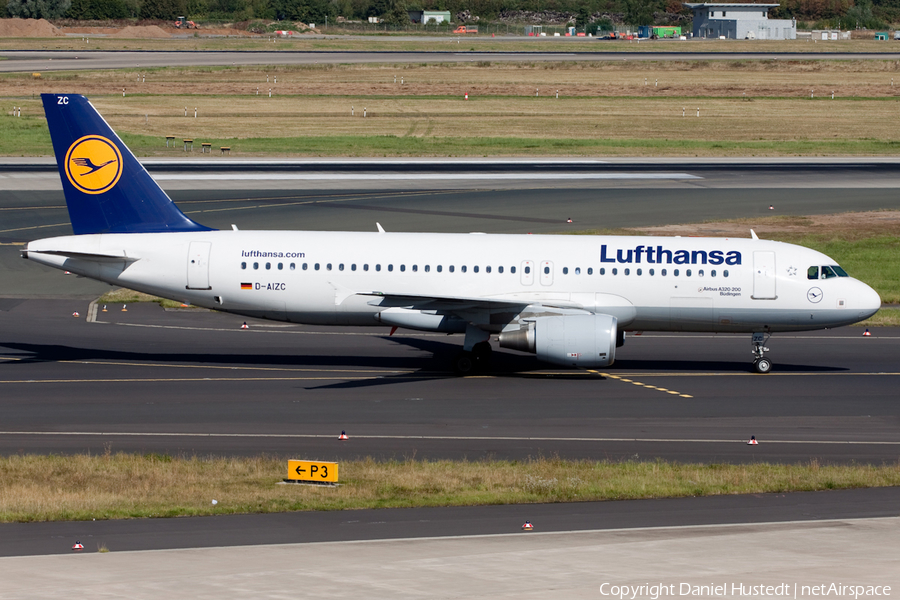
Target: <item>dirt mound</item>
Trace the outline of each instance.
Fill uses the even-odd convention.
[[[45,37],[64,36],[64,34],[57,28],[44,19],[24,19],[14,18],[12,19],[0,19],[0,37]]]
[[[141,39],[164,38],[169,38],[172,36],[157,25],[150,26],[127,26],[110,37]]]

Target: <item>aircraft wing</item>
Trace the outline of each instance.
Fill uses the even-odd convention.
[[[505,310],[514,309],[518,312],[529,306],[539,306],[551,308],[578,309],[583,308],[580,304],[567,300],[536,297],[532,296],[526,297],[472,297],[411,295],[375,291],[371,292],[358,292],[357,295],[374,297],[368,304],[375,306],[405,308],[413,310],[437,310],[453,312],[475,310]]]

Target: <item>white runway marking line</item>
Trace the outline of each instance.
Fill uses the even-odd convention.
[[[393,440],[477,441],[515,441],[594,442],[619,443],[623,442],[660,443],[722,444],[739,444],[746,445],[747,439],[697,439],[655,438],[571,437],[529,436],[448,436],[426,435],[376,435],[354,434],[352,439]],[[224,433],[210,432],[206,433],[192,432],[124,432],[76,431],[0,431],[0,436],[60,436],[83,437],[127,437],[232,438],[285,439],[337,439],[334,434]],[[853,445],[900,446],[900,441],[811,440],[767,440],[764,444],[819,445]]]
[[[520,180],[524,177],[531,181],[538,180],[700,180],[704,177],[683,173],[648,172],[644,173],[626,173],[529,173],[525,175],[518,173],[418,173],[414,174],[392,173],[388,174],[340,173],[290,173],[242,174],[225,173],[215,174],[158,174],[153,177],[158,181],[222,181],[226,180],[245,181],[281,181],[286,180],[309,181],[433,181],[447,181],[462,180],[467,181]]]

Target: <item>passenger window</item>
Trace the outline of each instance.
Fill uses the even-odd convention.
[[[674,269],[673,274],[675,277],[679,276],[679,269]]]
[[[451,264],[448,268],[450,273],[453,273],[455,271],[455,267],[452,265]]]
[[[837,274],[833,271],[831,267],[827,266],[822,266],[821,271],[822,269],[822,278],[826,279],[831,278],[837,277]]]
[[[575,275],[579,275],[581,272],[581,271],[580,267],[576,267],[574,273]]]
[[[716,277],[716,270],[711,270],[711,274],[710,272],[711,277]]]
[[[352,265],[351,263],[351,271],[355,271],[357,270],[357,266],[354,262]]]
[[[549,266],[545,266],[543,270],[545,275],[550,273],[550,269]],[[564,275],[568,273],[568,268],[564,268],[563,271]]]
[[[687,269],[686,272],[686,276],[689,277],[693,274],[692,273],[691,269]]]
[[[467,268],[464,264],[461,268],[461,272],[464,273],[468,272],[467,271]]]
[[[612,275],[617,275],[618,271],[617,268],[613,268],[611,271]]]
[[[564,267],[562,270],[562,272],[564,275],[568,274],[568,267]],[[549,267],[544,267],[544,272],[545,274],[549,274]]]
[[[479,271],[479,267],[477,266],[473,266],[473,271],[474,273],[478,273]]]
[[[516,267],[514,266],[513,265],[510,269],[510,273],[513,274],[517,273],[516,272]]]
[[[655,271],[652,267],[650,270],[649,268],[649,274],[650,276],[654,276],[655,275]]]
[[[424,270],[426,273],[429,272],[430,272],[430,265],[425,265]]]
[[[290,263],[290,270],[294,271],[296,267],[295,263]]]
[[[438,265],[436,268],[436,269],[438,273],[442,272],[442,265]]]
[[[699,277],[703,277],[704,275],[704,270],[700,269],[699,271],[698,269],[698,275]]]
[[[363,266],[363,270],[366,271],[370,270],[369,269],[369,265],[368,264],[364,264]]]
[[[523,269],[525,270],[525,274],[530,274],[531,270],[530,266],[527,266]]]
[[[283,270],[283,263],[278,263],[277,265],[277,269],[279,270]]]
[[[344,269],[344,264],[342,263],[338,266],[339,271],[343,271]]]
[[[381,270],[381,266],[380,264],[376,264],[375,267],[376,272],[380,272]]]
[[[639,268],[636,270],[636,274],[639,276],[643,275],[642,274],[642,270],[643,269]]]
[[[729,271],[727,270],[723,270],[723,277],[729,277]]]
[[[393,266],[392,264],[388,264],[387,269],[390,272],[394,271],[393,270]]]
[[[247,266],[247,264],[246,262],[242,262],[241,265],[241,269],[246,270]]]
[[[415,265],[412,265],[412,270],[413,272],[417,272],[418,268],[417,269],[417,265],[413,264]]]
[[[588,268],[587,270],[587,274],[590,275],[594,274],[593,273],[593,269],[592,268]]]
[[[258,262],[254,262],[253,264],[253,268],[254,270],[258,270],[259,268],[259,264]]]
[[[486,266],[485,271],[486,269],[486,273],[491,273],[491,268],[490,266]]]
[[[266,270],[271,270],[271,263],[267,262],[265,266]]]
[[[498,269],[498,273],[502,274],[504,271],[504,270],[503,266],[499,266]]]
[[[628,276],[629,274],[630,276],[630,268],[625,268],[624,271],[624,275]]]
[[[400,265],[400,270],[401,272],[405,272],[405,265],[403,264]]]
[[[663,268],[665,269],[661,269],[661,276],[666,276],[667,274],[667,269]]]
[[[600,268],[599,273],[601,275],[605,275],[605,268]]]
[[[302,266],[302,270],[308,270],[308,263],[303,263]]]
[[[819,270],[818,266],[812,266],[808,268],[807,275],[808,279],[814,280],[819,278]]]
[[[314,268],[316,271],[320,270],[320,265],[319,263],[315,263]]]

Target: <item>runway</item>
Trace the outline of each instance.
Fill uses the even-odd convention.
[[[452,63],[482,61],[505,62],[632,61],[763,60],[898,60],[900,53],[790,52],[706,52],[649,51],[645,52],[607,51],[602,49],[595,52],[538,51],[532,52],[436,51],[249,51],[95,51],[91,50],[75,51],[0,51],[0,72],[20,72],[200,66],[289,65],[303,64],[380,63],[394,64],[413,63]],[[446,47],[456,40],[447,38],[435,42],[435,48]]]

